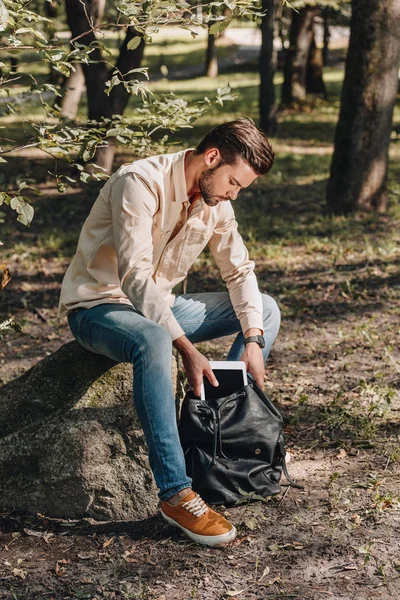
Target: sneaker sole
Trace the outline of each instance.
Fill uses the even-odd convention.
[[[171,525],[175,526],[179,528],[190,538],[194,541],[200,544],[210,546],[216,546],[224,544],[232,541],[236,538],[237,534],[236,528],[232,524],[232,529],[229,531],[227,533],[215,536],[205,536],[194,533],[187,529],[181,525],[176,521],[167,515],[161,510],[161,514],[164,519]]]

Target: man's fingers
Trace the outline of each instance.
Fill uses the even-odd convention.
[[[259,388],[260,387],[262,390],[264,387],[264,378],[259,376],[257,377],[254,376],[254,378]]]
[[[216,387],[220,386],[219,385],[219,383],[214,374],[212,370],[208,371],[205,371],[204,374],[212,385]]]
[[[262,389],[264,388],[264,374],[255,373],[253,372],[249,369],[248,371],[252,376],[257,385]]]
[[[196,384],[194,385],[193,386],[193,392],[196,397],[200,397],[201,389],[201,384]]]

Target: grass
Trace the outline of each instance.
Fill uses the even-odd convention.
[[[400,461],[399,426],[399,347],[400,183],[400,103],[395,108],[389,177],[390,205],[387,215],[353,215],[346,218],[327,215],[325,197],[344,69],[337,67],[324,70],[330,102],[311,100],[303,110],[280,111],[277,136],[271,139],[277,158],[272,172],[241,193],[235,205],[240,230],[255,261],[260,289],[276,298],[282,311],[282,327],[267,365],[266,389],[285,417],[285,434],[293,459],[288,469],[307,486],[304,492],[293,491],[266,504],[243,506],[230,511],[239,529],[239,544],[209,558],[208,550],[185,545],[185,560],[182,564],[182,539],[155,521],[146,525],[147,544],[130,536],[125,540],[110,529],[116,541],[106,549],[106,563],[75,562],[79,551],[87,552],[87,543],[93,539],[100,550],[106,538],[95,528],[92,536],[78,534],[74,540],[55,534],[52,544],[67,560],[69,592],[81,590],[83,574],[104,574],[104,596],[175,598],[177,590],[166,587],[172,582],[185,597],[192,597],[205,581],[211,597],[225,597],[225,589],[245,588],[256,558],[271,569],[266,592],[253,588],[256,596],[316,598],[330,593],[338,597],[362,597],[366,589],[380,589],[383,598],[394,598],[398,574],[398,551],[394,534],[400,499],[397,480]],[[71,338],[66,323],[56,320],[60,284],[97,191],[93,187],[69,188],[60,195],[48,171],[55,172],[55,160],[27,154],[12,157],[6,165],[0,165],[0,176],[7,182],[38,180],[42,195],[33,197],[35,215],[30,228],[23,227],[8,208],[1,206],[2,259],[9,265],[12,280],[5,290],[0,318],[13,315],[25,331],[21,337],[13,332],[0,347],[1,383],[12,379]],[[150,81],[153,93],[174,92],[188,100],[211,96],[214,90],[229,83],[239,98],[223,107],[214,106],[191,128],[171,137],[177,148],[194,146],[212,125],[246,114],[257,120],[259,79],[253,64],[236,72],[224,72],[215,80],[204,78]],[[162,38],[146,50],[146,59],[157,68],[161,60],[173,68],[201,62],[206,40],[183,41],[178,37],[170,42]],[[26,569],[35,590],[47,589],[49,574],[54,574],[54,560],[47,554],[47,544],[37,545],[37,538],[21,535],[10,548],[30,561],[36,557],[39,567]],[[225,289],[210,255],[205,251],[196,262],[188,280],[189,292]],[[20,115],[1,116],[2,135],[22,140],[30,135],[25,113],[40,119],[40,107],[28,104]],[[223,359],[231,341],[225,338],[198,346],[208,358]],[[16,578],[6,584],[14,598],[25,598],[24,583]],[[63,578],[55,578],[52,594],[65,596]],[[127,547],[139,564],[120,562]],[[45,67],[32,63],[32,72],[45,77]],[[120,151],[117,164],[133,159],[131,154]],[[278,98],[283,76],[279,72],[274,79]],[[128,114],[135,113],[135,98],[128,105]],[[155,562],[146,566],[146,552]]]
[[[333,296],[345,306],[379,296],[387,302],[392,297],[399,246],[400,145],[396,137],[391,146],[391,160],[389,176],[390,206],[387,215],[354,215],[347,218],[328,216],[326,207],[325,189],[328,178],[343,75],[343,66],[325,68],[324,77],[328,90],[329,102],[313,99],[301,110],[287,110],[279,113],[279,126],[277,136],[271,139],[276,155],[275,166],[268,176],[259,180],[248,190],[242,191],[235,206],[242,234],[263,278],[279,273],[287,280],[272,284],[271,290],[279,293],[284,315],[309,313],[315,309],[299,296],[299,287],[306,292],[318,278],[322,296]],[[2,227],[5,258],[16,255],[27,268],[39,257],[69,257],[74,253],[80,227],[92,203],[95,191],[86,186],[82,191],[70,189],[64,194],[54,193],[52,180],[47,172],[56,170],[55,160],[36,159],[32,161],[16,156],[2,170],[0,177],[13,184],[17,177],[31,183],[40,175],[43,196],[33,198],[36,215],[29,230],[8,217],[10,212],[6,207],[2,212],[6,217]],[[193,129],[185,129],[170,137],[172,150],[196,145],[206,131],[217,124],[246,114],[257,121],[259,76],[254,63],[235,72],[223,73],[215,79],[203,77],[177,80],[155,79],[148,84],[153,94],[174,93],[189,101],[200,100],[205,96],[212,97],[216,88],[230,85],[238,99],[223,106],[213,105],[196,123]],[[146,48],[145,61],[156,73],[160,64],[169,64],[171,71],[202,63],[206,41],[204,33],[194,40],[183,30],[156,35],[154,43]],[[0,119],[3,135],[21,141],[31,135],[30,127],[24,120],[29,106],[30,117],[41,119],[41,108],[36,104],[26,106],[18,115],[3,115]],[[208,285],[215,290],[221,285],[214,275],[211,258],[207,251],[195,262],[192,286]],[[400,106],[398,102],[394,116],[394,132],[400,130]],[[139,98],[132,98],[127,108],[127,115],[134,115]],[[31,61],[31,73],[41,77],[43,66]],[[278,72],[275,77],[275,91],[278,99],[283,75]],[[227,56],[235,52],[235,47],[224,46],[219,49],[220,54]],[[115,55],[118,39],[111,35],[107,42]],[[78,118],[84,115],[86,107],[83,99]],[[128,152],[118,160],[125,162],[131,158]],[[204,284],[204,269],[211,273]],[[26,60],[32,60],[32,55],[26,54]]]

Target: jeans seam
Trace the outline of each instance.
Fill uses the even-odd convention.
[[[157,450],[158,459],[161,465],[164,485],[165,486],[166,479],[165,475],[165,471],[163,463],[159,459],[161,453],[158,444],[158,442],[154,435],[154,430],[150,419],[146,402],[143,402],[149,424],[151,430],[151,434]],[[142,355],[143,365],[143,371],[147,370],[146,369],[145,358],[145,354],[143,350],[143,346],[138,342]],[[143,400],[146,397],[144,387],[144,377],[142,377],[142,396]]]
[[[174,495],[178,493],[180,491],[186,488],[191,488],[191,484],[187,483],[186,484],[182,484],[182,485],[175,488],[172,488],[172,494],[170,490],[160,495],[159,496],[162,501],[166,501]],[[163,497],[167,494],[168,494],[167,498]]]
[[[164,484],[166,480],[164,466],[159,459],[160,455],[160,451],[156,437],[154,435],[154,431],[148,411],[146,402],[144,400],[143,404],[147,417],[152,436],[156,447],[159,461],[161,465]],[[118,326],[114,327],[111,327],[103,323],[98,322],[95,320],[88,319],[93,324],[99,325],[111,331],[118,331],[126,334],[126,330],[122,329]],[[143,366],[143,371],[146,372],[145,355],[144,349],[141,343],[135,340],[140,350],[142,356]],[[144,387],[144,377],[142,377],[142,396],[143,400],[146,397]],[[133,361],[126,361],[132,363],[133,365]]]
[[[161,466],[163,481],[165,486],[166,479],[164,466],[162,462],[159,458],[161,454],[157,439],[154,434],[154,431],[149,414],[146,402],[142,402],[144,407],[149,425],[150,430],[156,447],[158,460]],[[92,319],[86,319],[93,324],[99,325],[104,328],[111,331],[118,331],[126,334],[126,330],[122,329],[118,326],[114,327],[111,327],[105,324]],[[142,356],[143,366],[143,370],[146,371],[145,356],[144,348],[141,343],[135,340],[135,342],[138,346],[140,350]],[[143,400],[146,397],[144,387],[144,377],[142,377],[142,396]],[[132,363],[133,365],[133,361],[125,361]],[[180,489],[184,489],[185,485],[184,487]]]

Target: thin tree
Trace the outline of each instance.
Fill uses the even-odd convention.
[[[323,10],[323,48],[322,52],[323,66],[327,66],[329,59],[329,46],[331,34],[330,29],[330,16],[331,8],[327,6]]]
[[[260,73],[259,104],[260,120],[260,127],[266,134],[273,135],[276,133],[277,125],[276,114],[277,108],[275,100],[274,79],[274,75],[277,63],[277,56],[274,47],[274,29],[275,17],[281,8],[281,4],[280,0],[262,0],[262,11],[267,13],[261,20],[261,39],[260,62],[259,61]]]
[[[330,210],[336,214],[346,214],[359,209],[382,212],[387,209],[387,188],[388,154],[394,105],[397,97],[400,56],[400,0],[352,0],[351,34],[346,64],[345,78],[341,98],[341,108],[335,136],[335,145],[327,191],[327,199]]]
[[[67,19],[73,39],[77,38],[80,44],[91,47],[90,59],[95,62],[82,63],[82,69],[85,77],[88,105],[88,118],[95,121],[99,121],[103,118],[110,118],[115,114],[122,114],[130,97],[129,92],[121,85],[115,86],[107,97],[105,91],[105,82],[112,77],[112,71],[117,68],[122,75],[133,69],[140,67],[144,50],[144,40],[132,27],[128,27],[124,41],[121,47],[115,67],[108,67],[103,60],[101,50],[97,44],[94,30],[99,21],[99,17],[104,11],[105,0],[66,0]],[[115,146],[110,139],[109,145],[96,151],[95,163],[110,173],[115,152]],[[132,79],[134,75],[127,75],[126,80]],[[134,38],[138,38],[138,42],[133,42]]]
[[[295,103],[302,103],[306,97],[306,75],[311,45],[314,35],[314,21],[315,17],[318,13],[318,7],[308,5],[297,11],[293,11],[289,37],[289,47],[286,55],[284,71],[284,81],[282,87],[282,94],[281,101],[283,105],[289,105]]]
[[[218,61],[216,51],[216,47],[215,43],[216,39],[216,35],[210,32],[210,28],[208,31],[208,36],[206,53],[205,66],[205,76],[214,78],[218,76]]]
[[[321,49],[317,47],[314,34],[311,42],[307,64],[306,73],[306,93],[315,94],[327,100],[327,93],[325,84],[323,78],[323,69],[324,65],[323,60],[323,55]]]
[[[218,76],[218,61],[216,43],[216,39],[219,34],[219,27],[222,23],[214,20],[210,20],[208,24],[208,31],[207,46],[205,60],[205,76],[214,78]],[[216,16],[216,9],[214,5],[212,8],[212,14]]]

